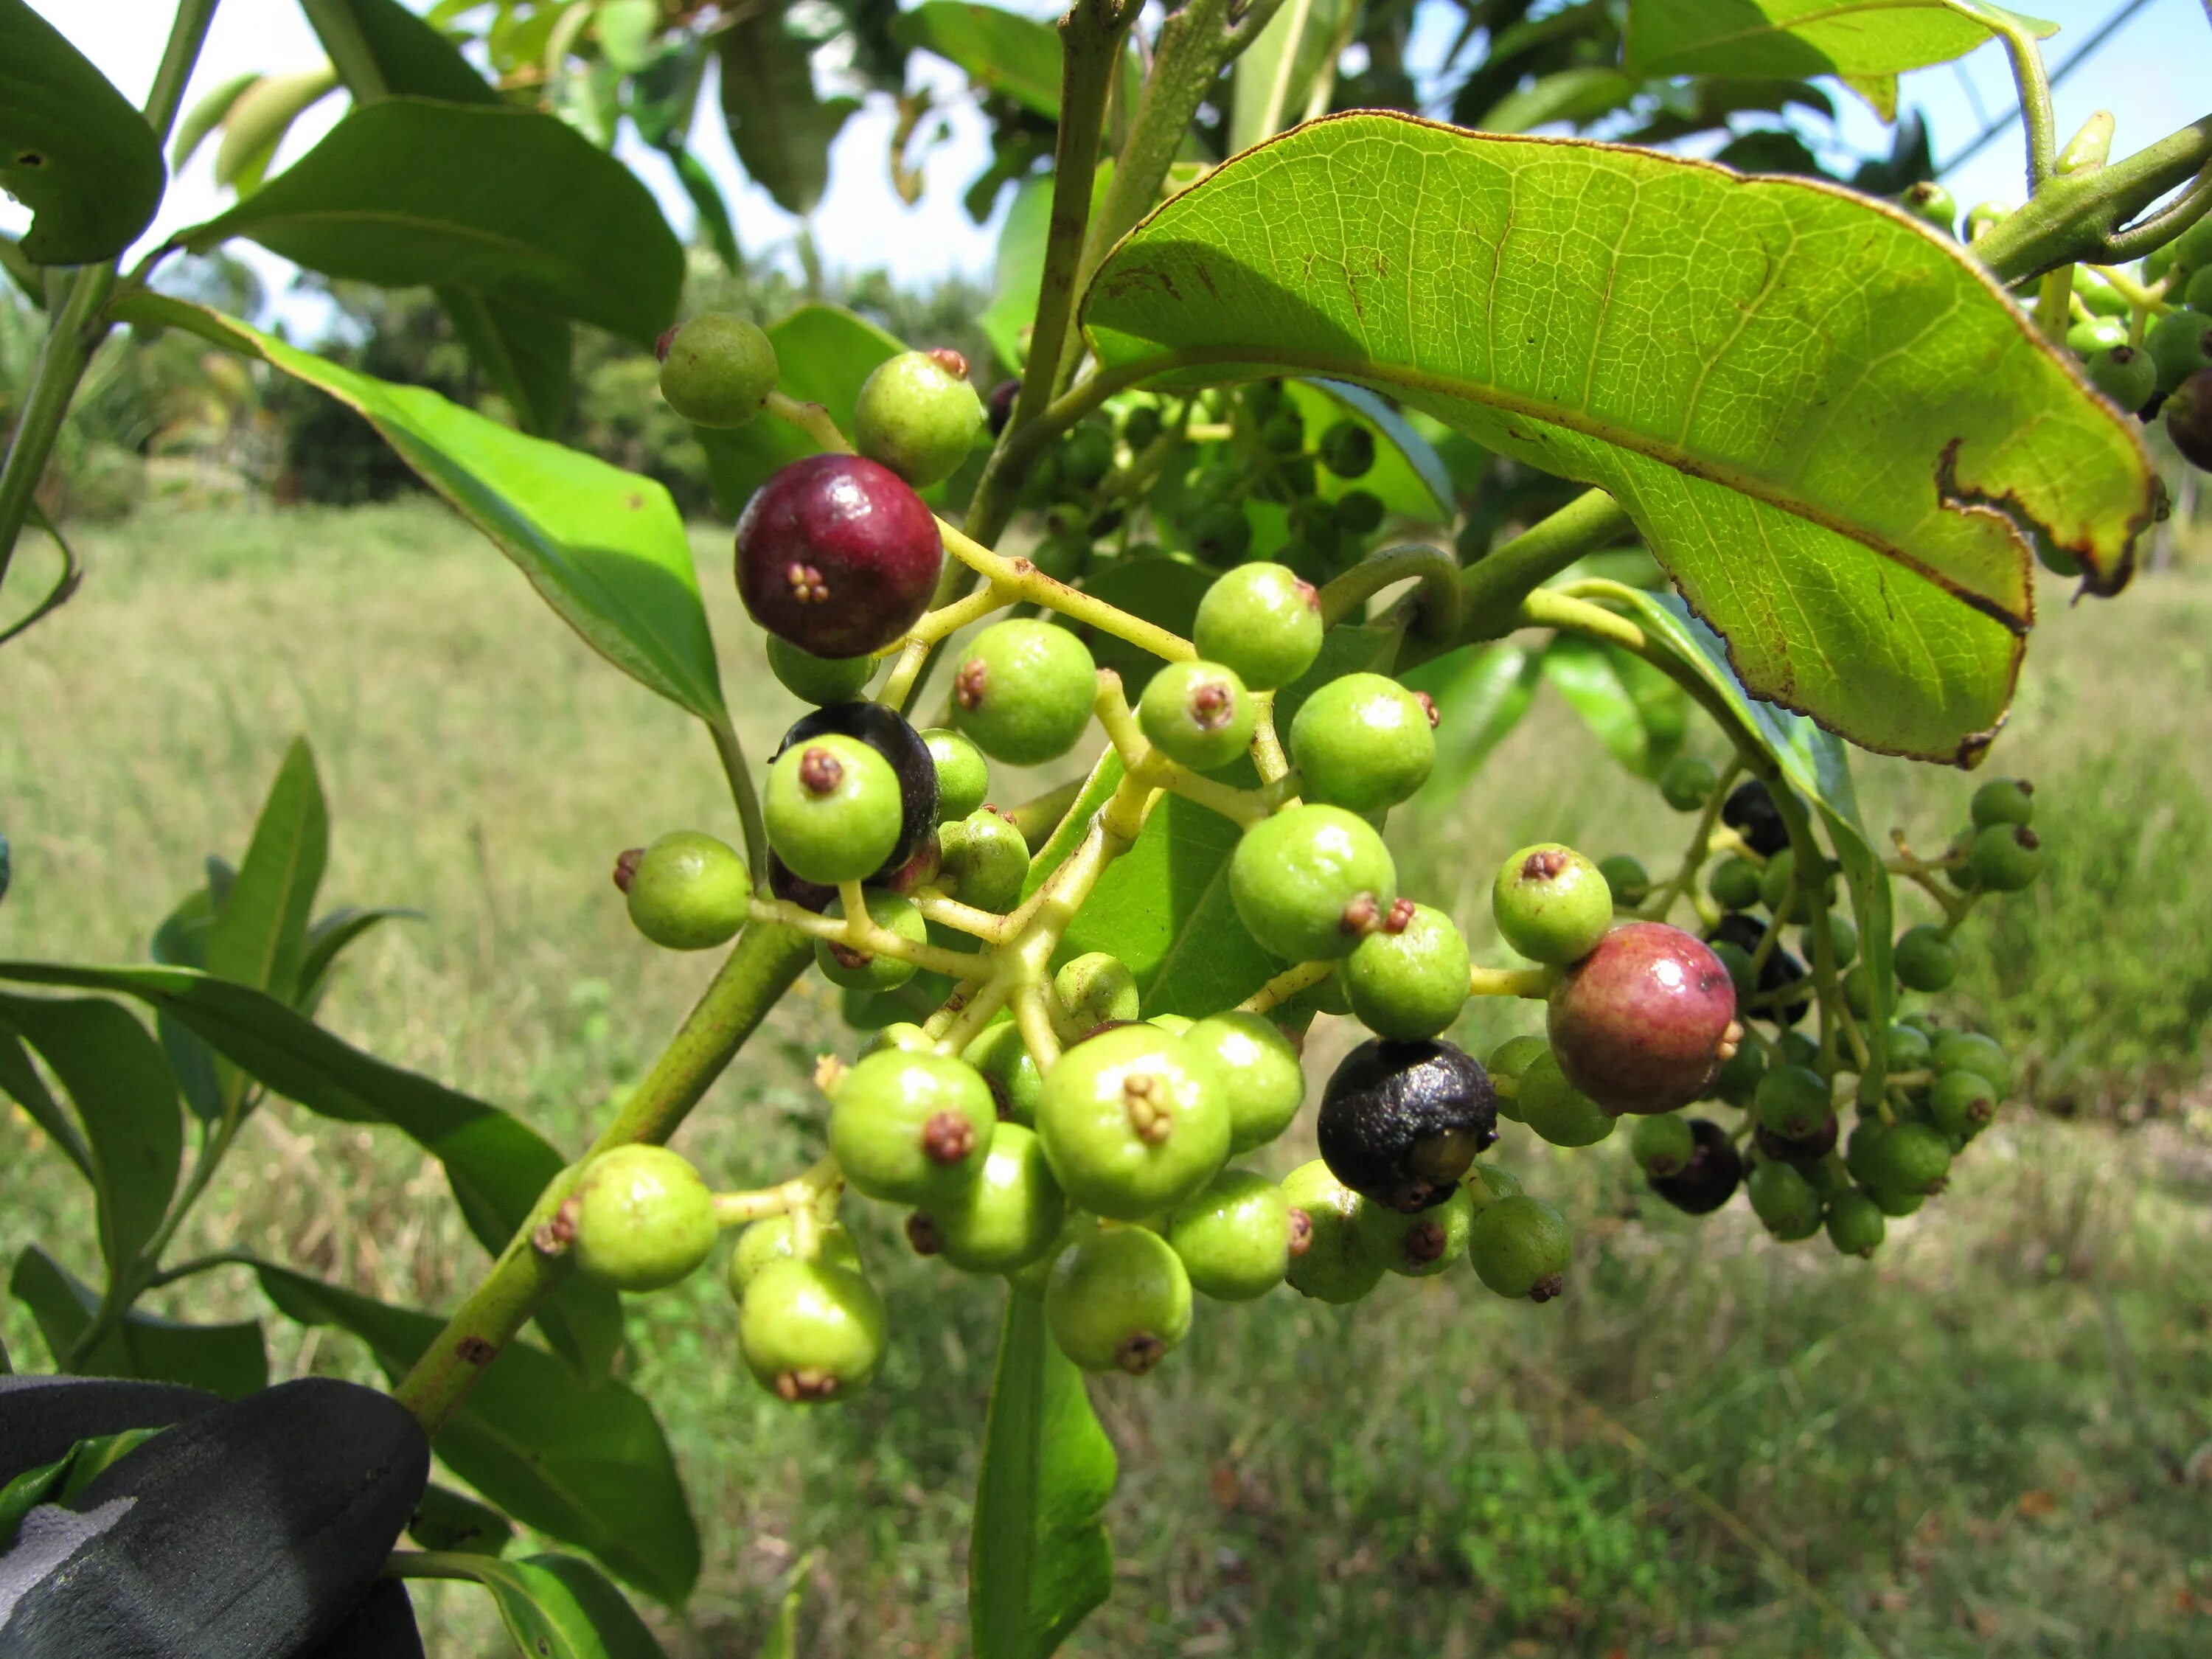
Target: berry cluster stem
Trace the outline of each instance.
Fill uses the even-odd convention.
[[[842,1186],[842,1176],[834,1158],[824,1157],[800,1176],[768,1188],[714,1195],[714,1213],[717,1224],[726,1227],[788,1212],[795,1217],[801,1209],[811,1211],[828,1195],[834,1195]]]

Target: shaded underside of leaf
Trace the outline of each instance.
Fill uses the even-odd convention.
[[[1738,673],[1758,695],[1811,714],[1866,746],[1933,758],[1972,758],[2002,715],[2033,610],[2027,532],[2076,554],[2092,590],[2115,592],[2128,578],[2135,538],[2156,516],[2158,489],[2140,440],[1975,265],[1904,215],[1843,190],[1595,143],[1473,135],[1406,117],[1365,112],[1311,124],[1232,161],[1156,212],[1109,256],[1085,302],[1085,327],[1108,368],[1198,381],[1288,367],[1377,386],[1507,455],[1615,494],[1689,599],[1729,641]]]
[[[1978,7],[1959,0],[1631,0],[1624,38],[1624,58],[1630,71],[1644,76],[1705,74],[1758,77],[1832,74],[1855,80],[1883,77],[1960,57],[1993,38],[1989,25],[1978,18]],[[2055,24],[2021,17],[2039,38],[2056,33]]]

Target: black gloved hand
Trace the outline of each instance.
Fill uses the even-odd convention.
[[[64,1504],[33,1509],[0,1563],[0,1659],[420,1659],[422,1650],[404,1588],[377,1575],[427,1485],[429,1446],[412,1416],[385,1394],[331,1379],[305,1378],[229,1404],[197,1389],[99,1379],[0,1377],[0,1481],[60,1456],[76,1440],[135,1427],[173,1426],[117,1461]]]

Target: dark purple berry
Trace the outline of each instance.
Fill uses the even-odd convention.
[[[1567,1080],[1610,1113],[1649,1113],[1671,1110],[1698,1097],[1720,1065],[1734,1054],[1741,1030],[1735,1024],[1735,994],[1727,969],[1709,946],[1680,930],[1660,922],[1632,922],[1612,930],[1584,959],[1567,969],[1548,1000],[1547,1029],[1557,1060]]]
[[[1697,1144],[1689,1163],[1675,1176],[1648,1178],[1650,1191],[1668,1203],[1689,1213],[1702,1215],[1718,1209],[1732,1196],[1743,1175],[1742,1160],[1732,1139],[1718,1125],[1705,1119],[1690,1119],[1689,1125]]]
[[[1317,1126],[1318,1147],[1333,1176],[1350,1190],[1403,1212],[1425,1209],[1449,1198],[1478,1154],[1497,1139],[1494,1096],[1488,1075],[1473,1058],[1449,1042],[1371,1040],[1353,1049],[1338,1066],[1325,1089]]]
[[[1794,1139],[1785,1139],[1761,1124],[1754,1131],[1755,1146],[1762,1157],[1775,1160],[1801,1164],[1818,1164],[1836,1146],[1839,1133],[1838,1119],[1832,1113],[1818,1130],[1808,1136]]]
[[[1010,419],[1022,385],[1018,379],[1008,379],[999,383],[991,392],[987,404],[987,418],[988,429],[994,437],[1002,434]]]
[[[932,514],[911,489],[889,469],[859,456],[823,453],[787,465],[752,495],[738,522],[736,537],[738,588],[751,617],[770,633],[817,657],[844,659],[867,655],[899,639],[929,607],[943,562],[943,546]]]
[[[1764,856],[1771,857],[1789,844],[1788,830],[1766,783],[1754,777],[1735,787],[1724,802],[1722,812],[1723,822],[1737,831],[1747,845]]]
[[[775,752],[777,757],[798,744],[830,733],[855,738],[883,757],[899,780],[902,794],[902,823],[899,840],[884,865],[869,879],[882,880],[908,864],[934,837],[939,795],[939,774],[926,740],[899,714],[870,701],[831,705],[809,713],[789,728]]]
[[[2204,368],[2190,374],[2167,398],[2163,409],[2169,438],[2184,458],[2198,469],[2212,472],[2212,368]]]

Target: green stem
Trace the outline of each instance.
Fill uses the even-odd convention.
[[[1552,577],[1587,555],[1635,539],[1638,532],[1626,512],[1604,492],[1592,489],[1461,572],[1458,625],[1443,642],[1409,640],[1409,655],[1401,666],[1410,666],[1458,645],[1501,637],[1522,624],[1522,602]]]
[[[1054,187],[1043,268],[1028,361],[1008,428],[1012,433],[1042,414],[1058,387],[1079,294],[1078,283],[1108,101],[1115,66],[1137,7],[1111,0],[1075,0],[1057,26],[1063,55],[1060,110],[1055,144]]]
[[[2008,287],[2064,263],[2114,264],[2132,258],[2177,234],[2212,207],[2212,115],[2209,115],[2124,159],[2087,172],[2051,177],[2027,204],[1987,232],[1970,250],[1998,280]],[[2158,198],[2201,174],[2196,185],[2168,208],[2135,226],[2127,222]]]
[[[394,1393],[433,1437],[457,1409],[489,1364],[566,1275],[570,1258],[536,1249],[532,1235],[558,1211],[589,1158],[611,1147],[631,1143],[662,1144],[675,1131],[776,1002],[812,959],[811,941],[788,929],[756,925],[747,927],[708,989],[652,1068],[583,1158],[549,1185],[489,1272],[440,1332]]]
[[[1425,544],[1408,544],[1377,551],[1328,583],[1318,596],[1324,627],[1335,625],[1365,605],[1376,593],[1401,581],[1416,578],[1419,583],[1413,633],[1439,639],[1449,639],[1457,623],[1462,595],[1460,566],[1449,554]]]
[[[167,144],[191,74],[202,50],[219,0],[180,0],[143,112],[159,143]]]
[[[767,892],[769,848],[759,799],[739,738],[726,716],[708,722],[739,817],[748,866],[758,890]]]
[[[357,104],[369,102],[391,95],[388,82],[349,0],[301,0],[301,8],[339,76]]]
[[[2048,78],[2037,39],[2026,28],[2000,8],[1989,8],[1980,14],[1981,20],[1998,35],[2007,53],[2016,86],[2027,139],[2027,184],[2031,198],[2054,175],[2057,156],[2056,125]]]

